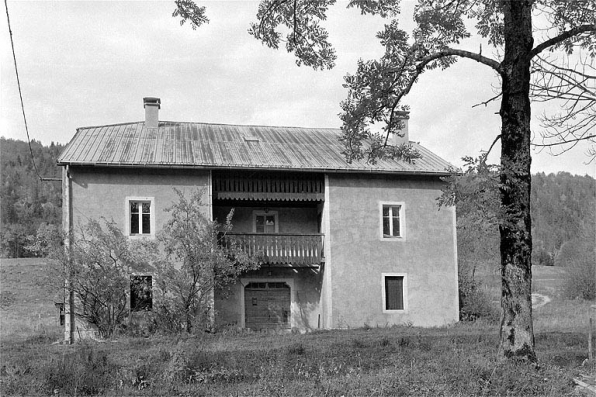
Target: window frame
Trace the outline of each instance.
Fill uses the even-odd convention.
[[[125,222],[126,228],[125,226],[126,235],[130,238],[155,238],[155,222],[156,212],[155,201],[154,197],[141,197],[136,196],[132,197],[126,197],[125,202],[125,211],[126,217]],[[150,224],[149,222],[150,229],[150,233],[131,233],[131,202],[150,202]],[[140,222],[138,227],[142,228],[142,224]],[[142,219],[142,216],[139,217]]]
[[[277,234],[279,233],[279,220],[278,211],[269,211],[259,210],[255,210],[253,211],[252,222],[252,229],[253,233],[257,233],[256,229],[257,225],[256,222],[257,216],[274,216],[275,222],[275,229],[274,233]],[[266,234],[268,233],[264,233],[262,234]]]
[[[408,313],[408,292],[407,294],[408,286],[408,280],[407,273],[382,273],[381,278],[382,302],[382,312],[390,314],[404,313]],[[386,299],[387,295],[386,286],[386,277],[403,277],[402,288],[402,293],[403,309],[387,309],[387,304]]]
[[[381,241],[406,241],[406,227],[405,202],[398,202],[380,201],[379,204],[379,222],[380,220],[379,229],[379,237]],[[384,218],[383,211],[384,207],[395,207],[399,205],[399,236],[384,236],[383,223]],[[390,222],[391,228],[392,218],[390,215]]]

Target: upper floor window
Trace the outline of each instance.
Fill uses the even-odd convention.
[[[258,233],[268,234],[273,233],[278,233],[279,228],[278,223],[278,215],[277,211],[253,211],[253,232]]]
[[[382,203],[381,206],[382,211],[381,218],[381,233],[383,239],[393,239],[405,237],[404,232],[404,215],[403,213],[404,205],[400,203]]]
[[[133,236],[152,236],[154,233],[154,204],[152,198],[127,198],[127,217],[128,235]]]

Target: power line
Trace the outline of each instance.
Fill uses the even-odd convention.
[[[40,180],[43,181],[43,179],[40,175],[36,165],[30,139],[25,111],[24,107],[21,87],[16,58],[13,39],[7,3],[7,0],[4,0],[5,6],[8,25],[9,34],[11,43],[12,52],[14,63],[17,82],[22,112],[30,151],[31,158],[35,172]]]

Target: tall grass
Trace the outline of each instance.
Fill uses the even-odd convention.
[[[225,332],[192,337],[176,336],[129,337],[103,343],[91,343],[68,346],[51,344],[62,335],[59,327],[50,325],[48,320],[56,321],[54,308],[46,303],[47,309],[52,311],[47,318],[26,315],[27,306],[32,313],[40,301],[18,294],[27,292],[14,289],[16,298],[9,307],[1,309],[2,320],[14,315],[8,334],[2,323],[1,352],[0,395],[51,396],[97,395],[112,396],[394,396],[402,395],[423,396],[557,396],[574,395],[572,378],[580,373],[596,374],[595,362],[587,362],[587,325],[590,302],[566,301],[553,293],[551,302],[534,310],[536,345],[540,368],[514,362],[500,362],[497,356],[498,325],[484,320],[457,324],[449,327],[425,329],[413,327],[370,328],[339,331],[319,331],[304,335],[290,334],[273,335],[249,332]],[[482,281],[484,290],[498,308],[499,280],[490,275]],[[536,292],[549,292],[556,277],[537,276]],[[19,322],[17,309],[25,311]],[[27,300],[24,309],[15,303]]]
[[[497,334],[494,326],[478,324],[461,324],[453,327],[432,329],[405,327],[319,332],[303,335],[264,335],[260,334],[216,335],[170,339],[162,338],[131,338],[113,342],[68,346],[48,346],[21,344],[8,350],[9,374],[2,377],[2,395],[118,395],[169,396],[173,395],[310,396],[424,395],[464,396],[475,395],[562,396],[572,392],[571,378],[581,363],[573,357],[581,357],[584,338],[571,334],[538,339],[538,351],[543,367],[538,368],[522,363],[500,362],[495,353]],[[562,356],[559,346],[565,344],[566,356]],[[28,357],[34,349],[38,353]]]

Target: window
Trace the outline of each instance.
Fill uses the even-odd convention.
[[[258,233],[270,234],[273,233],[278,233],[278,215],[277,211],[253,211],[253,232]]]
[[[396,239],[402,239],[405,237],[404,232],[404,226],[405,222],[404,215],[404,207],[403,203],[381,203],[381,237],[383,240]]]
[[[126,199],[126,208],[127,218],[126,222],[127,226],[127,234],[131,236],[153,236],[155,231],[155,216],[154,211],[155,211],[153,198],[146,198],[130,197]]]
[[[406,311],[406,276],[403,274],[383,274],[382,279],[383,287],[383,312],[394,311]]]
[[[136,276],[131,276],[130,289],[130,308],[132,312],[143,311],[152,311],[152,276]]]
[[[150,223],[151,215],[151,206],[150,202],[140,201],[130,201],[130,230],[131,234],[151,234],[151,227]]]

